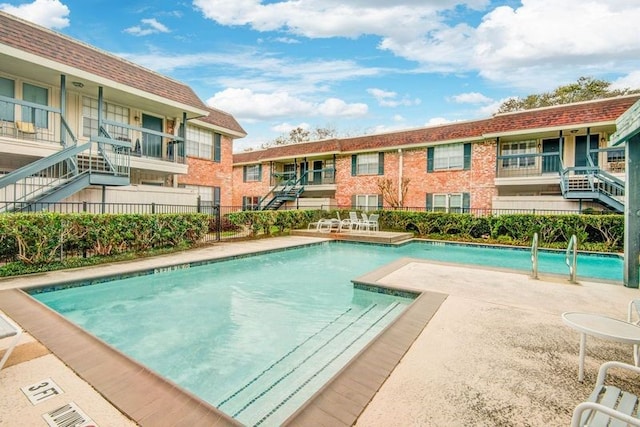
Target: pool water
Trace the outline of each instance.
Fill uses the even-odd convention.
[[[279,425],[401,312],[411,302],[411,298],[388,295],[354,288],[350,280],[401,257],[407,257],[526,270],[531,270],[530,251],[504,248],[435,244],[419,241],[397,247],[335,242],[217,262],[204,265],[48,292],[34,293],[34,297],[98,337],[247,425]],[[578,276],[621,281],[623,261],[618,257],[581,255],[578,259]],[[569,275],[562,252],[539,251],[539,271]]]

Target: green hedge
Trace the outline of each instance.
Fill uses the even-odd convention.
[[[417,237],[467,241],[477,241],[524,246],[531,244],[534,233],[538,233],[540,246],[555,248],[566,247],[569,239],[574,233],[578,237],[579,249],[608,252],[622,251],[623,247],[624,217],[620,215],[548,215],[516,214],[489,216],[477,216],[469,214],[383,210],[378,212],[380,229],[388,231],[413,232]],[[306,229],[309,223],[316,221],[320,218],[336,218],[336,211],[295,210],[291,211],[246,211],[229,214],[229,221],[250,231],[250,236],[269,235],[275,230],[282,231],[297,229]],[[337,210],[343,220],[349,217],[349,210]]]
[[[202,239],[208,230],[209,215],[203,214],[69,214],[49,213],[23,214],[0,214],[0,259],[16,259],[24,264],[43,264],[63,259],[66,252],[106,256],[130,252],[137,252],[166,247],[190,247]]]

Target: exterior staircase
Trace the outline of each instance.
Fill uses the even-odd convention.
[[[301,183],[306,182],[307,177],[307,173],[303,173],[299,178],[292,178],[283,183],[276,184],[265,197],[262,198],[257,210],[277,210],[288,201],[296,200],[304,191],[304,187]]]
[[[570,167],[562,169],[560,173],[561,177],[560,183],[563,197],[572,200],[591,200],[599,203],[608,209],[620,213],[624,212],[625,183],[618,178],[608,173],[596,166],[588,166],[586,167]]]
[[[17,211],[40,211],[47,208],[48,204],[58,202],[91,185],[120,186],[130,184],[129,147],[113,139],[102,128],[100,136],[91,139],[89,143],[78,145],[75,139],[73,144],[47,157],[39,159],[0,178],[0,212]]]

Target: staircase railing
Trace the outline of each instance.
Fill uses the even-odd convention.
[[[571,192],[590,193],[597,195],[597,199],[602,202],[617,210],[624,204],[625,184],[622,180],[596,166],[584,166],[580,167],[571,167],[563,168],[560,173],[560,183],[561,191],[564,197],[568,197]]]
[[[533,238],[531,249],[532,272],[532,278],[534,279],[538,279],[538,232],[534,233]]]
[[[569,269],[569,279],[571,283],[576,283],[577,267],[577,237],[574,233],[571,237],[568,244],[565,255],[565,262]]]
[[[291,177],[285,182],[276,184],[260,201],[258,206],[258,210],[268,209],[278,198],[290,194],[294,189],[297,195],[298,195],[304,191],[304,187],[302,183],[306,182],[307,176],[310,171],[306,171],[299,176],[301,177]]]

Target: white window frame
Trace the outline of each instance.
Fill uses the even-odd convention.
[[[374,210],[374,211],[379,209],[379,199],[380,195],[374,194],[362,194],[360,195],[356,195],[355,198],[356,209],[367,211]]]
[[[538,140],[527,140],[523,141],[503,142],[501,145],[501,156],[524,154],[529,156],[505,158],[501,159],[501,167],[507,169],[527,169],[536,168],[536,155],[538,152]]]
[[[212,160],[214,156],[213,133],[211,130],[193,126],[187,126],[186,155],[188,156],[202,158]]]
[[[260,176],[260,165],[247,165],[246,168],[245,178],[246,182],[259,182],[261,177]]]
[[[356,175],[377,175],[379,170],[379,153],[365,153],[356,155]]]
[[[453,144],[448,144],[435,146],[434,149],[433,169],[436,170],[464,169],[464,144],[458,143]]]
[[[453,212],[459,213],[463,212],[463,199],[464,201],[463,193],[434,193],[432,196],[432,211],[437,212],[444,212],[448,213]]]
[[[98,132],[98,100],[94,98],[82,96],[82,136],[86,137],[97,136]],[[125,124],[130,124],[130,108],[103,101],[103,112],[107,120]],[[112,138],[130,141],[130,130],[126,128],[113,125],[107,125],[107,130]]]

